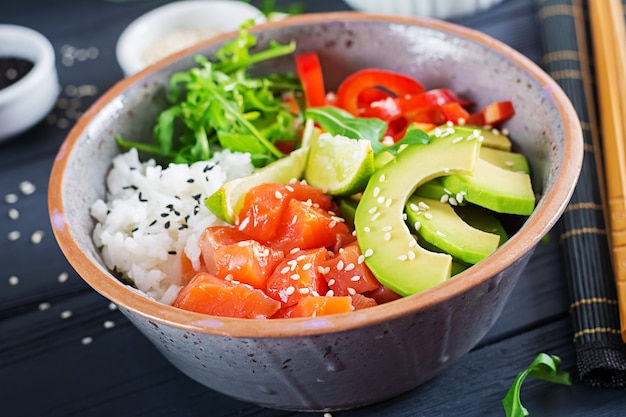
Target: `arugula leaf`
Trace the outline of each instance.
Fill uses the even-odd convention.
[[[357,118],[353,116],[345,110],[333,107],[312,107],[305,110],[305,118],[309,118],[315,121],[326,131],[334,135],[341,135],[353,139],[365,139],[370,140],[375,154],[383,150],[384,145],[380,142],[384,135],[387,128],[387,124],[381,120],[376,118]]]
[[[267,49],[252,54],[251,50],[256,44],[256,37],[247,30],[255,23],[251,20],[241,25],[238,37],[225,43],[216,53],[214,62],[203,56],[195,56],[194,59],[198,65],[188,71],[172,74],[169,80],[169,89],[166,98],[171,105],[159,114],[152,135],[157,145],[149,145],[117,138],[118,143],[124,147],[134,147],[162,158],[163,162],[188,163],[209,159],[216,150],[225,149],[251,153],[253,162],[258,167],[282,157],[283,153],[275,146],[275,142],[297,137],[297,120],[287,104],[283,102],[282,95],[287,92],[294,94],[302,89],[300,82],[293,74],[282,75],[274,74],[263,77],[250,77],[247,72],[253,64],[292,53],[295,49],[295,42],[283,46],[273,41]]]
[[[339,135],[354,139],[366,139],[370,141],[375,155],[381,152],[389,152],[395,156],[403,145],[416,144],[416,143],[427,144],[430,142],[430,137],[423,131],[414,127],[410,126],[402,140],[390,145],[386,145],[381,142],[386,132],[388,126],[385,122],[377,118],[365,118],[355,117],[343,109],[332,107],[314,107],[305,110],[305,118],[311,119],[316,122],[326,131],[334,135]]]
[[[507,417],[524,417],[529,415],[528,410],[522,406],[520,396],[522,384],[526,377],[530,375],[535,378],[558,384],[571,385],[572,381],[569,373],[560,369],[561,360],[558,356],[539,353],[537,357],[531,363],[528,368],[518,374],[514,382],[503,399],[502,402]]]

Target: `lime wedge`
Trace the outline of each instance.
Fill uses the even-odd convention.
[[[309,184],[320,189],[329,194],[337,196],[347,196],[363,191],[370,177],[374,171],[374,156],[370,141],[363,139],[356,140],[339,135],[334,136],[328,133],[323,133],[310,145],[309,158],[305,170],[304,177]]]
[[[256,171],[250,175],[232,180],[226,183],[219,189],[205,200],[205,205],[219,218],[231,224],[233,224],[238,214],[242,207],[246,193],[252,188],[257,185],[270,182],[281,183],[288,183],[294,179],[298,180],[302,178],[306,163],[309,150],[308,148],[301,148],[292,152],[287,156],[272,163]]]

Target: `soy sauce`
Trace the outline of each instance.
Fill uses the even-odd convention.
[[[34,63],[26,59],[14,57],[0,57],[0,90],[7,87],[23,78],[33,67]]]

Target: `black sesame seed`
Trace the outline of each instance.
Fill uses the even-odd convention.
[[[170,223],[168,220],[164,225],[165,228],[168,229],[169,229],[170,225]]]
[[[170,215],[168,214],[170,213],[165,212],[163,213],[161,213],[160,216],[164,218]]]
[[[201,193],[197,194],[191,197],[195,200],[199,202],[200,199],[202,195],[200,194]]]
[[[174,213],[176,216],[180,216],[180,212],[175,210],[174,209]]]
[[[138,197],[139,201],[142,202],[147,202],[148,200],[143,198],[142,196],[142,192],[139,192]]]
[[[183,224],[180,225],[178,229],[179,230],[183,230],[188,228],[188,225],[183,223]]]
[[[151,222],[149,226],[152,226],[156,224],[157,222],[157,220],[155,220]]]
[[[193,178],[189,178],[188,180],[187,178],[187,183],[193,183],[194,181],[194,179]]]
[[[133,233],[139,230],[139,228],[137,227],[133,229],[132,228],[131,233]]]
[[[177,252],[173,250],[169,251],[168,250],[168,254],[172,255],[176,255]]]

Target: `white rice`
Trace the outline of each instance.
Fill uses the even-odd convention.
[[[181,252],[185,252],[196,268],[200,265],[200,251],[197,242],[204,229],[209,226],[226,224],[204,206],[204,199],[221,187],[226,181],[252,173],[253,169],[249,154],[224,151],[215,155],[212,160],[188,165],[174,163],[163,169],[152,160],[141,163],[136,149],[132,149],[116,157],[107,178],[107,200],[98,200],[91,206],[91,214],[97,221],[93,235],[94,242],[101,251],[103,259],[107,267],[119,273],[149,297],[166,304],[172,304],[182,285],[181,266]]]

